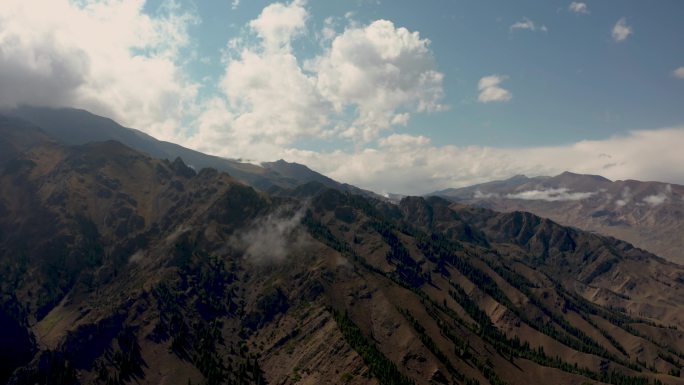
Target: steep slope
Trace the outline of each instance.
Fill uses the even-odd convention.
[[[504,181],[491,182],[459,189],[448,189],[430,194],[444,197],[460,203],[489,208],[498,211],[528,211],[540,216],[550,218],[563,224],[620,238],[675,262],[684,263],[684,186],[657,182],[643,182],[631,180],[613,182],[600,176],[571,174],[566,172],[555,177],[542,177],[528,178],[520,175]]]
[[[684,269],[617,240],[570,229],[527,213],[504,214],[450,204],[443,199],[406,198],[397,206],[312,183],[270,197],[210,168],[195,172],[178,159],[173,162],[154,159],[113,141],[68,147],[52,141],[39,131],[5,119],[0,126],[0,146],[12,152],[0,161],[0,221],[1,321],[0,352],[12,351],[14,360],[3,361],[2,380],[12,384],[136,383],[279,384],[559,384],[607,383],[616,384],[684,384],[679,376],[684,355],[683,282]]]

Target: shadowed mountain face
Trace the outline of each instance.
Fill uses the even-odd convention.
[[[439,198],[406,198],[396,205],[344,192],[313,182],[269,196],[213,169],[193,170],[182,161],[157,160],[114,141],[69,146],[55,142],[39,130],[13,119],[0,118],[0,299],[0,381],[12,384],[111,384],[115,383],[216,384],[549,384],[683,384],[680,373],[684,356],[684,268],[617,240],[566,227],[528,213],[504,213],[458,205]]]
[[[529,178],[523,176],[457,189],[448,189],[430,194],[444,197],[455,202],[489,208],[498,211],[528,211],[540,216],[550,218],[559,223],[620,238],[675,262],[684,263],[684,186],[655,182],[643,182],[631,180],[614,182],[599,176],[574,174],[567,172],[557,176]]]
[[[69,145],[79,145],[92,142],[114,140],[156,158],[172,160],[179,157],[194,169],[211,168],[228,173],[235,178],[259,190],[278,190],[284,188],[292,188],[300,184],[315,181],[320,182],[329,187],[376,197],[372,192],[337,182],[310,169],[303,165],[282,161],[265,163],[261,166],[209,155],[183,147],[173,143],[158,140],[138,130],[124,127],[110,119],[95,115],[83,110],[62,108],[57,109],[38,107],[20,107],[6,113],[6,115],[24,120],[38,127],[45,133],[57,141]]]

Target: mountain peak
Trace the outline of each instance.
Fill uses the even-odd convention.
[[[196,175],[196,171],[186,165],[183,161],[181,157],[176,157],[172,164],[172,168],[178,176],[182,176],[186,178],[191,178]]]
[[[556,178],[565,178],[584,179],[588,179],[593,180],[599,182],[613,182],[609,179],[599,175],[589,174],[583,174],[575,173],[568,171],[564,171],[564,172],[556,176]]]

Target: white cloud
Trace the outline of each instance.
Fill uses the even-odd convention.
[[[673,75],[678,78],[680,79],[684,79],[684,66],[680,67],[679,67],[673,71]]]
[[[504,102],[509,101],[512,97],[512,93],[498,85],[508,77],[499,75],[492,75],[483,77],[479,80],[478,87],[479,92],[478,101],[482,103],[499,102]]]
[[[409,117],[408,111],[424,112],[437,111],[444,107],[439,103],[443,95],[442,85],[443,74],[435,70],[434,59],[429,49],[429,40],[421,38],[418,32],[413,32],[401,27],[397,28],[391,21],[378,20],[365,27],[351,27],[333,39],[330,49],[323,55],[307,63],[306,68],[316,74],[317,87],[323,97],[332,103],[336,111],[340,113],[350,106],[356,109],[357,115],[351,126],[343,133],[347,136],[365,141],[373,140],[381,130],[391,127],[393,122],[405,124]]]
[[[416,136],[405,134],[393,134],[387,137],[382,138],[378,141],[381,148],[390,148],[394,149],[401,148],[415,148],[425,146],[430,143],[430,139],[424,136]]]
[[[617,199],[615,203],[617,207],[623,207],[630,203],[632,200],[632,196],[631,189],[628,187],[624,187],[624,188],[621,194],[621,199]]]
[[[583,2],[578,2],[572,1],[574,2],[571,2],[568,8],[570,11],[575,13],[582,14],[589,14],[589,12],[587,4]]]
[[[305,29],[305,24],[308,17],[308,13],[304,7],[306,1],[300,0],[294,0],[290,4],[276,3],[271,4],[264,8],[259,16],[248,24],[262,40],[262,44],[264,49],[273,51],[278,50],[290,50],[290,44],[294,38],[304,33]]]
[[[239,7],[240,3],[240,0],[232,0],[231,5],[231,9],[235,10]]]
[[[192,13],[183,12],[173,2],[166,2],[159,16],[150,16],[143,13],[144,0],[98,2],[94,1],[42,0],[4,0],[0,12],[0,107],[11,107],[23,104],[51,106],[81,107],[113,118],[125,124],[143,128],[148,132],[166,139],[173,138],[182,117],[191,110],[197,93],[198,85],[186,77],[178,62],[180,50],[189,44],[187,27],[198,20]]]
[[[334,19],[323,22],[329,29],[322,34],[320,42],[325,48],[321,54],[302,64],[292,51],[292,42],[305,34],[308,13],[302,1],[287,3],[270,4],[248,26],[257,38],[252,44],[245,44],[246,38],[235,42],[228,48],[232,55],[227,56],[225,72],[220,83],[221,96],[206,102],[197,121],[198,130],[190,140],[192,146],[211,153],[254,160],[271,160],[299,138],[348,138],[357,143],[366,143],[376,139],[382,131],[407,124],[413,113],[438,111],[444,108],[441,104],[443,75],[438,71],[427,40],[420,37],[419,33],[395,26],[391,21],[378,20],[364,27],[351,22],[340,35],[332,28]]]
[[[505,179],[522,173],[529,176],[556,175],[564,171],[588,174],[599,174],[614,180],[623,179],[660,180],[675,183],[684,183],[684,169],[677,167],[663,167],[663,165],[684,164],[684,154],[679,143],[684,143],[684,127],[670,129],[639,131],[602,140],[584,141],[562,146],[518,148],[498,148],[475,146],[438,146],[431,143],[428,138],[411,140],[407,137],[385,141],[383,146],[350,152],[341,151],[321,152],[290,150],[283,155],[285,159],[306,164],[318,171],[338,180],[382,193],[422,194],[451,187],[462,187],[493,180]],[[631,199],[629,192],[622,200]],[[608,160],[603,154],[611,154]]]
[[[478,199],[483,199],[498,198],[499,196],[499,194],[495,193],[483,193],[482,191],[478,190],[473,194],[473,198]]]
[[[663,203],[668,199],[667,195],[663,193],[658,193],[660,194],[651,195],[644,197],[643,200],[646,203],[652,206],[657,206]]]
[[[519,30],[537,31],[538,30],[544,32],[548,31],[547,26],[543,25],[539,27],[531,20],[527,18],[523,18],[523,20],[515,23],[510,26],[510,31]]]
[[[539,190],[532,190],[511,194],[507,194],[505,197],[509,199],[532,200],[540,200],[552,202],[557,201],[574,201],[587,199],[596,194],[596,192],[571,192],[566,188],[549,188],[551,189]]]
[[[643,202],[655,207],[667,201],[672,194],[672,190],[671,185],[668,184],[663,191],[657,194],[650,195],[643,198]]]
[[[396,126],[406,125],[415,113],[438,111],[446,107],[441,104],[443,74],[438,71],[427,38],[383,19],[362,26],[345,14],[346,27],[341,34],[331,28],[321,41],[323,52],[303,64],[292,50],[292,42],[307,35],[308,12],[303,1],[270,4],[248,25],[243,35],[230,40],[223,59],[225,69],[217,84],[218,94],[198,102],[200,84],[211,84],[211,79],[191,80],[182,66],[193,44],[188,34],[188,27],[200,21],[194,14],[182,11],[179,5],[170,0],[154,16],[144,13],[144,0],[80,0],[4,0],[0,13],[0,108],[25,104],[84,108],[145,131],[161,139],[174,141],[213,154],[259,161],[280,157],[299,138],[349,138],[358,143],[370,142]]]
[[[617,21],[612,30],[612,37],[615,42],[621,42],[626,40],[633,32],[632,27],[627,24],[626,20],[627,19],[623,17]]]
[[[276,144],[285,145],[300,136],[317,136],[326,124],[329,108],[328,104],[317,91],[314,80],[302,72],[295,56],[288,52],[279,52],[265,55],[246,49],[241,55],[240,59],[231,61],[228,65],[220,85],[227,98],[234,116],[232,127],[236,134],[254,141],[268,141],[272,139]]]
[[[301,229],[300,225],[306,211],[306,207],[301,207],[295,211],[291,208],[280,209],[263,217],[259,217],[244,230],[236,232],[230,239],[232,245],[238,249],[243,251],[245,258],[256,264],[262,264],[282,262],[293,252],[300,250],[308,245],[307,239]]]
[[[143,0],[78,1],[58,0],[3,0],[0,12],[0,107],[28,104],[83,107],[157,136],[218,155],[259,160],[285,159],[304,163],[341,181],[382,192],[423,193],[449,187],[458,187],[519,174],[552,175],[568,170],[583,173],[601,174],[614,179],[629,178],[684,182],[684,169],[662,165],[684,164],[684,154],[677,145],[684,142],[684,128],[636,132],[600,141],[584,141],[566,146],[511,149],[474,146],[435,145],[426,137],[392,133],[393,127],[407,124],[415,113],[441,110],[443,74],[438,71],[427,38],[382,19],[363,26],[347,18],[344,32],[328,31],[323,52],[304,63],[293,53],[292,42],[307,35],[308,13],[302,1],[272,4],[248,25],[249,36],[233,40],[224,59],[225,68],[218,84],[220,92],[195,107],[199,85],[184,73],[182,62],[192,45],[187,30],[198,18],[181,10],[172,3],[155,17],[143,13]],[[322,152],[305,151],[289,148],[300,138],[345,138],[356,140],[354,150]],[[482,78],[478,86],[480,102],[508,101],[513,94],[500,86],[505,76],[494,75]],[[192,119],[190,135],[179,126]]]

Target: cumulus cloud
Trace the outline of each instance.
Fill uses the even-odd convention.
[[[343,33],[334,32],[331,18],[320,42],[325,47],[321,54],[303,62],[293,53],[292,43],[306,32],[308,13],[303,0],[286,3],[274,3],[265,8],[260,15],[249,23],[249,30],[257,37],[253,43],[236,42],[232,47],[233,55],[226,60],[225,72],[220,83],[221,96],[206,102],[197,121],[198,129],[190,143],[201,150],[232,157],[245,157],[257,161],[281,156],[284,148],[300,138],[345,138],[357,143],[366,143],[377,138],[382,131],[407,124],[413,113],[432,112],[445,108],[440,102],[443,96],[443,74],[437,71],[429,40],[421,38],[420,34],[395,25],[388,20],[377,20],[365,26],[350,21]]]
[[[626,40],[633,32],[632,27],[627,24],[626,18],[623,17],[617,21],[612,30],[612,37],[615,42],[621,42]]]
[[[663,167],[663,164],[684,164],[684,155],[679,144],[684,142],[684,127],[669,129],[636,131],[602,140],[581,141],[570,145],[521,148],[501,148],[474,146],[435,145],[429,139],[414,137],[413,141],[407,137],[383,142],[383,146],[362,149],[358,151],[341,151],[321,152],[290,150],[283,155],[286,160],[303,163],[335,179],[382,193],[423,194],[451,187],[462,187],[494,180],[502,180],[521,173],[529,176],[556,175],[566,171],[585,174],[599,174],[614,180],[622,179],[660,180],[675,183],[684,183],[684,169],[675,167]]]
[[[579,14],[589,14],[589,12],[587,4],[583,2],[576,2],[572,1],[568,7],[568,9],[572,12]]]
[[[263,47],[268,50],[290,50],[290,45],[293,39],[304,32],[306,19],[308,18],[308,13],[304,7],[305,3],[303,0],[294,0],[290,4],[278,3],[271,4],[264,8],[259,16],[255,19],[250,21],[249,25],[262,40]]]
[[[437,70],[428,39],[386,20],[378,20],[364,26],[346,16],[340,33],[329,23],[324,36],[316,36],[307,30],[309,14],[304,0],[274,3],[265,7],[258,16],[246,24],[241,36],[231,39],[223,54],[224,71],[214,84],[208,80],[196,81],[190,77],[185,64],[193,58],[194,43],[188,33],[189,27],[201,21],[198,16],[172,0],[163,0],[160,9],[150,14],[145,9],[145,0],[4,0],[0,13],[0,108],[11,108],[22,104],[55,107],[77,107],[110,117],[125,125],[138,128],[161,139],[173,141],[217,155],[270,161],[299,138],[348,138],[350,142],[362,143],[376,139],[382,131],[407,124],[414,114],[441,110],[443,74]],[[318,38],[323,51],[305,61],[293,53],[292,44],[302,38]],[[240,1],[234,0],[229,3],[236,9]],[[202,86],[210,90],[199,97]]]
[[[684,79],[684,66],[680,67],[679,67],[673,71],[673,75],[678,78],[680,79]]]
[[[482,103],[499,102],[504,102],[509,101],[512,97],[512,93],[498,85],[508,77],[499,75],[492,75],[483,77],[479,80],[478,87],[479,92],[478,101]]]
[[[537,31],[538,30],[543,32],[547,32],[548,30],[546,26],[542,25],[539,27],[531,20],[527,18],[522,18],[524,19],[513,24],[509,27],[510,31],[519,30]]]
[[[118,1],[18,0],[5,0],[0,10],[0,107],[9,108],[23,104],[59,107],[80,107],[114,118],[125,124],[143,128],[149,133],[168,139],[173,138],[180,120],[192,108],[199,85],[186,77],[179,64],[179,53],[189,42],[187,27],[197,21],[197,17],[168,1],[156,17],[143,13],[144,0]]]
[[[435,69],[435,63],[429,47],[429,40],[421,38],[418,32],[412,32],[404,28],[395,26],[390,20],[377,20],[367,26],[349,28],[333,40],[330,49],[323,55],[307,63],[307,69],[316,73],[316,83],[321,95],[331,102],[338,113],[351,106],[356,110],[357,115],[350,128],[344,132],[345,136],[361,139],[367,141],[377,137],[380,130],[388,128],[394,123],[405,123],[409,117],[408,111],[424,112],[437,111],[444,107],[439,103],[443,95],[442,85],[443,75]]]
[[[552,202],[557,201],[574,201],[586,199],[596,194],[596,192],[571,192],[566,188],[549,188],[551,189],[532,190],[511,194],[507,194],[505,197],[509,199],[532,200],[540,200]]]

